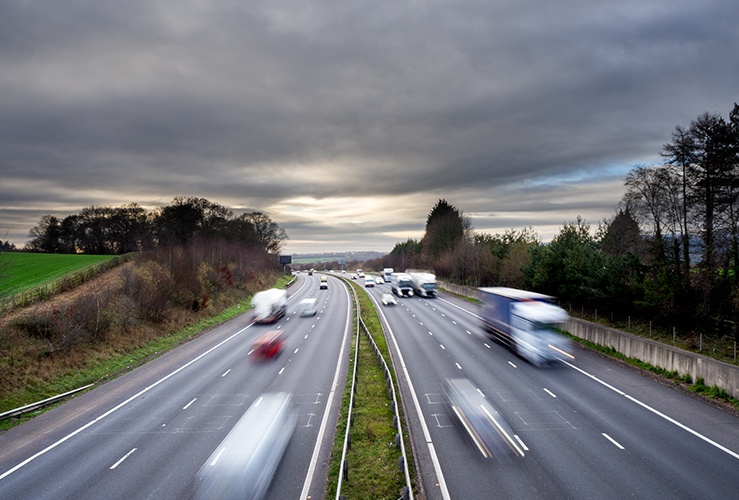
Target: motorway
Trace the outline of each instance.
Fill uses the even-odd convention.
[[[290,392],[297,417],[297,425],[268,492],[270,498],[321,498],[325,489],[326,467],[336,426],[337,410],[341,400],[352,331],[351,306],[347,289],[334,277],[329,278],[329,290],[319,290],[319,278],[302,275],[289,290],[287,315],[273,325],[253,325],[248,314],[242,315],[121,376],[0,435],[0,499],[122,499],[139,498],[174,499],[187,498],[191,493],[196,473],[243,414],[261,394],[269,392]],[[260,362],[248,357],[252,342],[263,332],[276,328],[285,331],[286,347],[278,357]],[[318,314],[303,318],[296,313],[299,300],[309,297],[317,298]]]
[[[400,298],[396,306],[382,306],[378,298],[391,289],[389,284],[367,288],[388,328],[389,340],[420,471],[422,491],[426,498],[647,498],[739,498],[739,420],[728,413],[655,382],[628,367],[574,345],[571,349],[574,359],[565,358],[554,366],[538,368],[515,356],[510,350],[489,340],[480,328],[476,305],[442,293],[438,298]],[[445,402],[443,387],[446,378],[468,378],[508,422],[525,452],[525,457],[509,460],[485,459],[455,423]]]
[[[476,306],[443,293],[438,299],[404,298],[395,306],[376,305],[386,325],[420,476],[420,496],[431,499],[520,498],[737,498],[739,470],[739,418],[655,382],[628,367],[575,346],[569,357],[552,367],[536,368],[487,338],[480,329]],[[322,498],[325,490],[326,467],[345,378],[352,324],[348,291],[329,273],[329,290],[318,290],[318,276],[301,275],[291,288],[287,316],[274,325],[251,325],[249,315],[240,316],[123,375],[0,435],[0,499],[188,498],[195,475],[250,405],[264,392],[291,392],[298,423],[268,493],[269,498]],[[526,456],[509,460],[485,459],[453,422],[442,389],[446,378],[467,377],[507,420]],[[258,362],[248,357],[252,341],[266,330],[280,327],[287,336],[287,348],[276,359]],[[297,302],[306,297],[318,298],[318,314],[310,318],[297,316]],[[376,299],[390,288],[388,284],[365,289]]]

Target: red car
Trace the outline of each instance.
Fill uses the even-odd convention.
[[[269,330],[256,339],[252,344],[252,349],[250,353],[252,355],[257,359],[268,359],[280,353],[284,347],[285,342],[283,332],[280,330]]]

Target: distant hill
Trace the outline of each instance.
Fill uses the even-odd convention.
[[[363,262],[368,260],[375,259],[385,256],[387,252],[367,251],[348,251],[344,252],[321,253],[311,254],[292,254],[292,263],[297,264],[304,264],[325,262],[342,261],[346,263],[353,261]]]

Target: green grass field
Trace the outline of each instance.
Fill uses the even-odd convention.
[[[94,265],[116,257],[111,255],[54,254],[49,254],[14,252],[1,252],[0,257],[0,298],[10,296],[48,283],[68,273],[79,271]]]

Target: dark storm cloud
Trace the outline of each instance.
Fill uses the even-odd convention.
[[[116,205],[133,202],[152,207],[167,203],[176,195],[200,196],[230,207],[248,206],[267,211],[287,229],[295,251],[337,242],[388,249],[405,234],[416,237],[436,199],[444,197],[465,212],[497,214],[497,223],[481,216],[475,227],[509,227],[507,222],[544,227],[586,215],[593,221],[610,215],[621,194],[623,176],[632,165],[659,161],[659,152],[676,125],[685,125],[705,111],[726,115],[738,98],[739,8],[735,1],[500,1],[304,2],[231,1],[29,2],[0,0],[0,230],[19,245],[42,213],[64,215],[93,204]],[[347,203],[368,208],[344,214],[339,208]]]

